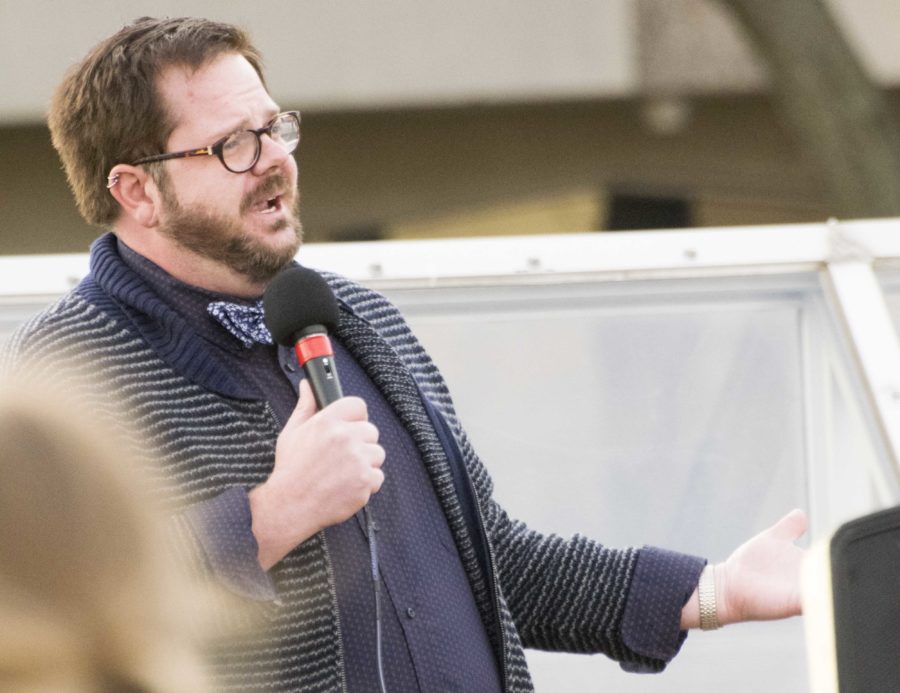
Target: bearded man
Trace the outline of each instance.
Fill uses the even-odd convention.
[[[649,547],[615,550],[583,537],[544,536],[508,516],[492,497],[492,481],[459,425],[445,382],[396,309],[384,298],[337,275],[325,275],[339,302],[340,320],[333,337],[346,396],[318,411],[291,349],[273,344],[264,328],[244,329],[270,279],[293,260],[301,244],[295,151],[300,138],[300,115],[279,109],[266,88],[259,54],[239,28],[205,19],[140,19],[99,44],[67,74],[52,103],[48,122],[80,211],[88,222],[111,229],[92,244],[90,274],[73,291],[22,327],[12,341],[11,362],[27,358],[49,369],[71,356],[99,371],[117,402],[94,390],[81,393],[86,407],[112,425],[124,415],[135,420],[166,471],[157,488],[171,502],[173,547],[199,559],[204,570],[264,613],[269,622],[248,642],[217,657],[222,690],[376,691],[381,676],[391,691],[532,691],[523,648],[605,653],[630,671],[661,671],[682,646],[688,629],[799,613],[797,581],[801,551],[792,543],[805,529],[805,517],[797,511],[743,546],[717,568],[698,558]],[[368,502],[378,520],[384,630],[376,637],[367,538],[358,513]],[[72,387],[83,386],[74,369],[66,372]]]

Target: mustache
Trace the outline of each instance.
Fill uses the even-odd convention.
[[[289,196],[292,191],[288,179],[282,174],[275,173],[268,177],[251,192],[246,194],[242,199],[240,206],[240,213],[245,213],[260,202],[272,198],[279,194]]]

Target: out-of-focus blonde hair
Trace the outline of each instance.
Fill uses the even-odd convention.
[[[102,691],[181,692],[210,690],[198,643],[202,627],[194,590],[165,547],[162,517],[144,490],[141,471],[109,431],[99,429],[84,411],[58,401],[58,394],[38,383],[5,382],[0,385],[0,691],[20,693],[42,691],[81,693]]]

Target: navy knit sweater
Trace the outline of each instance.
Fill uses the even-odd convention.
[[[492,481],[460,426],[445,382],[396,309],[384,297],[336,275],[325,274],[341,304],[341,321],[335,334],[384,395],[415,442],[446,517],[500,669],[506,692],[532,691],[522,647],[586,653],[603,652],[633,671],[660,671],[677,652],[685,636],[677,630],[680,610],[696,584],[703,560],[650,548],[613,550],[577,534],[569,539],[537,533],[507,515],[492,497]],[[6,353],[7,365],[26,359],[55,372],[61,387],[79,388],[95,415],[116,423],[124,412],[143,434],[134,446],[163,462],[155,489],[177,510],[212,499],[235,487],[250,488],[266,479],[272,468],[278,426],[272,411],[258,392],[241,384],[180,316],[169,308],[117,255],[114,236],[105,235],[92,247],[90,275],[75,289],[17,330]],[[269,604],[270,624],[253,643],[220,658],[221,686],[226,690],[340,691],[345,687],[334,583],[323,533],[301,544],[270,572],[279,598]],[[192,555],[203,551],[187,511],[174,516],[173,531],[181,549]],[[84,369],[102,375],[103,392],[96,390]]]

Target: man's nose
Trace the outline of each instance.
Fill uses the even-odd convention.
[[[282,166],[287,158],[293,155],[287,152],[283,146],[274,140],[267,134],[263,134],[260,138],[260,156],[253,168],[253,172],[258,175],[263,174],[273,168],[278,168]]]

